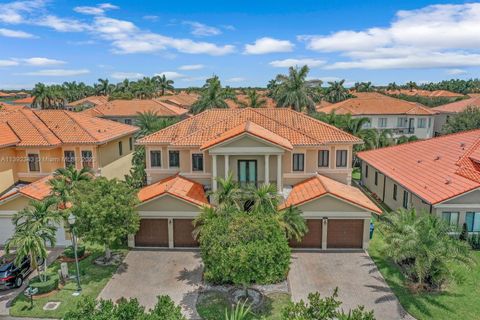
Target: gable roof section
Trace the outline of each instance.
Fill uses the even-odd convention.
[[[113,100],[86,110],[81,112],[94,116],[117,116],[121,117],[130,116],[134,117],[141,113],[147,112],[149,111],[157,113],[158,116],[167,117],[180,116],[186,114],[188,110],[166,102],[155,99],[149,99],[145,100],[137,99],[131,100]]]
[[[198,100],[199,96],[198,94],[182,92],[179,92],[181,93],[170,95],[165,95],[158,98],[157,99],[157,100],[164,101],[168,103],[173,104],[179,107],[189,109],[193,103],[194,103]]]
[[[68,103],[69,106],[76,106],[81,105],[86,103],[90,103],[94,105],[102,105],[107,103],[108,101],[108,97],[104,96],[90,96],[79,100]]]
[[[162,180],[150,185],[146,186],[139,190],[138,197],[141,203],[148,201],[163,195],[168,194],[199,206],[209,206],[209,203],[206,197],[203,185],[188,179],[179,175],[175,175]]]
[[[40,201],[50,195],[51,191],[51,187],[48,181],[53,178],[52,174],[42,178],[36,181],[18,188],[14,191],[8,192],[0,198],[0,201],[5,201],[13,198],[18,195],[23,195],[35,200]]]
[[[35,98],[32,95],[31,97],[27,97],[25,98],[19,99],[12,101],[12,103],[17,104],[31,104],[33,103]]]
[[[17,137],[15,133],[10,127],[7,123],[0,123],[0,148],[8,147],[9,146],[13,146],[20,142],[19,138]]]
[[[175,146],[201,146],[227,132],[248,122],[253,123],[262,128],[263,134],[273,133],[289,141],[291,145],[304,146],[313,146],[331,143],[363,143],[360,139],[335,127],[298,112],[285,108],[244,108],[240,109],[210,109],[143,138],[136,142],[140,144],[169,144]]]
[[[475,96],[471,98],[451,103],[445,104],[431,109],[434,110],[440,113],[458,113],[463,111],[469,106],[475,106],[480,108],[480,94],[479,96]]]
[[[221,134],[217,137],[203,144],[200,149],[204,150],[212,147],[233,138],[246,133],[267,141],[288,150],[294,149],[293,148],[292,144],[286,139],[250,121],[246,121],[246,122]]]
[[[285,208],[291,206],[297,206],[323,196],[326,195],[332,195],[343,200],[344,201],[369,211],[380,214],[383,212],[370,199],[357,188],[344,184],[322,175],[317,174],[317,175],[295,185],[286,200],[282,205],[281,208]]]
[[[317,109],[318,112],[329,113],[334,112],[338,114],[365,115],[399,115],[403,114],[414,115],[432,115],[437,113],[418,103],[411,102],[391,97],[375,92],[358,92],[353,94],[357,97],[349,99]]]
[[[451,198],[480,187],[480,168],[471,157],[477,158],[480,141],[480,130],[472,130],[411,143],[358,153],[358,157],[424,200],[432,204],[437,204]]]

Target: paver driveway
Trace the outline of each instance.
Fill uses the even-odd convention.
[[[201,259],[198,252],[194,251],[152,250],[135,250],[129,252],[124,261],[117,272],[107,284],[98,297],[115,301],[122,297],[129,298],[137,298],[140,303],[148,309],[153,308],[157,301],[157,295],[169,295],[176,303],[181,305],[183,312],[188,319],[194,319],[198,318],[195,307],[198,293],[198,289],[201,284],[202,276],[202,266]]]
[[[318,291],[323,296],[330,296],[336,286],[339,290],[339,299],[343,302],[342,306],[345,310],[353,308],[359,305],[364,305],[367,310],[373,310],[377,319],[387,320],[414,319],[404,311],[394,294],[386,283],[370,257],[365,252],[293,252],[291,270],[289,274],[289,282],[293,301],[307,300],[308,293]]]

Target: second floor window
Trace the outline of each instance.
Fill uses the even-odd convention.
[[[64,151],[64,160],[65,168],[71,167],[69,166],[75,167],[75,152],[73,151]]]
[[[319,151],[318,166],[321,167],[329,167],[329,150],[321,150]]]
[[[83,150],[82,152],[81,150],[82,162],[82,167],[85,168],[93,168],[93,156],[92,151],[88,150]]]
[[[395,183],[393,186],[393,199],[396,200],[397,200],[397,195],[398,189],[397,191],[397,186]]]
[[[29,171],[32,172],[40,172],[40,163],[39,154],[28,154],[28,159]]]
[[[417,127],[420,128],[426,128],[426,119],[424,118],[420,118],[416,121],[418,121],[417,123]]]
[[[375,185],[378,185],[378,171],[375,171],[375,175],[374,182]]]
[[[401,117],[397,118],[397,127],[401,128],[406,127],[407,123],[408,122],[406,117]]]
[[[379,128],[383,128],[387,127],[387,118],[378,118],[378,126]]]
[[[407,198],[409,198],[408,193],[406,190],[404,190],[403,195],[403,202],[402,204],[405,209],[408,209],[408,203],[409,199]]]
[[[302,153],[297,153],[293,154],[293,171],[304,171],[304,154]]]
[[[120,141],[118,143],[118,147],[120,157],[122,154],[123,156],[123,146],[122,141]]]
[[[192,171],[203,171],[203,154],[192,154]]]
[[[179,151],[171,151],[173,150],[169,151],[169,167],[179,167]]]
[[[347,150],[337,150],[336,153],[336,167],[347,167]]]
[[[365,178],[368,178],[369,166],[367,165],[365,165]]]
[[[129,147],[130,151],[133,150],[133,139],[131,136],[129,139]]]
[[[161,167],[161,151],[157,150],[153,151],[150,151],[150,157],[151,167]]]

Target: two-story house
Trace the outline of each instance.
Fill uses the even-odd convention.
[[[435,117],[434,134],[439,135],[442,133],[443,127],[449,120],[451,118],[455,116],[459,113],[464,111],[469,106],[480,108],[480,94],[469,94],[470,98],[446,104],[437,107],[431,108],[437,113]]]
[[[350,114],[354,118],[367,118],[371,121],[365,127],[381,130],[389,129],[392,133],[394,138],[402,136],[415,136],[421,139],[425,139],[433,137],[434,133],[434,124],[436,112],[418,103],[411,102],[391,97],[375,92],[354,92],[355,97],[321,108],[317,109],[318,112],[329,113],[333,112],[337,114]]]
[[[13,110],[10,107],[8,111],[0,111],[0,246],[12,235],[13,227],[10,220],[14,213],[28,206],[29,199],[42,200],[49,192],[47,181],[56,169],[72,166],[78,169],[85,167],[91,168],[94,174],[112,178],[124,179],[124,175],[129,174],[134,145],[134,135],[139,129],[135,127],[107,120],[87,116],[77,113],[59,110],[48,110],[36,111],[25,108]],[[60,231],[58,240],[59,244],[63,244],[65,240]]]
[[[368,244],[368,231],[371,214],[381,212],[359,189],[350,186],[352,169],[352,148],[363,141],[332,126],[293,110],[280,108],[213,109],[206,111],[141,139],[136,143],[145,146],[148,185],[139,192],[140,203],[138,210],[142,219],[140,231],[129,239],[129,245],[140,247],[149,246],[162,247],[197,246],[191,235],[193,227],[191,223],[204,205],[216,205],[210,203],[204,191],[218,189],[217,179],[231,174],[240,185],[270,183],[276,185],[278,192],[284,199],[282,206],[299,206],[307,220],[309,231],[302,242],[291,245],[307,248],[366,248]]]

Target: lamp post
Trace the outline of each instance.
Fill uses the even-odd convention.
[[[71,213],[68,218],[68,220],[72,234],[72,239],[74,252],[76,267],[76,271],[77,291],[80,293],[82,289],[80,283],[80,279],[79,266],[77,252],[77,243],[76,238],[74,225],[76,221],[76,216]]]

